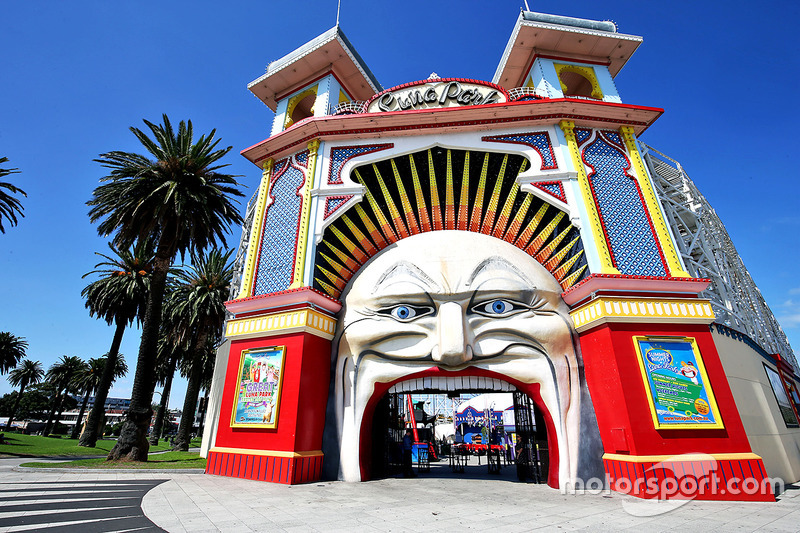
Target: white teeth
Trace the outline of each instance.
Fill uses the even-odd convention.
[[[389,389],[389,393],[432,391],[440,392],[451,391],[473,392],[492,391],[512,392],[516,390],[514,386],[504,381],[492,378],[470,376],[466,377],[459,376],[451,377],[445,377],[436,376],[422,378],[412,379],[395,384]]]

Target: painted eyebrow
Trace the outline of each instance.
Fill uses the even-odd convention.
[[[381,286],[396,277],[406,274],[420,281],[426,286],[428,290],[437,290],[441,291],[441,289],[434,279],[429,276],[414,264],[404,260],[401,260],[390,269],[381,275],[372,291],[372,295],[379,290]]]
[[[536,286],[521,270],[504,258],[499,256],[492,256],[482,261],[475,269],[468,279],[466,285],[471,286],[475,279],[485,270],[492,268],[498,268],[509,272],[516,275],[524,282],[529,285],[532,289],[536,289]]]

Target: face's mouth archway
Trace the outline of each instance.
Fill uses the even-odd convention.
[[[549,469],[547,475],[547,484],[556,489],[559,485],[559,446],[553,445],[559,442],[556,426],[542,399],[539,382],[528,384],[509,379],[494,372],[473,368],[455,372],[443,370],[439,368],[433,368],[387,383],[376,384],[373,394],[365,408],[359,438],[360,455],[359,460],[359,468],[362,480],[370,480],[373,476],[371,471],[373,446],[372,439],[372,426],[377,405],[386,394],[419,392],[424,393],[483,392],[505,392],[510,393],[517,390],[525,394],[534,402],[535,408],[541,412],[546,428],[549,452]]]
[[[382,251],[359,269],[343,295],[344,305],[335,344],[337,350],[332,405],[335,416],[338,445],[338,477],[349,482],[370,479],[371,421],[377,404],[390,387],[415,379],[429,380],[430,390],[435,378],[437,388],[471,389],[471,379],[505,382],[529,396],[544,416],[551,456],[548,483],[556,488],[576,478],[581,412],[581,386],[578,356],[573,341],[573,332],[559,284],[543,266],[519,249],[497,238],[461,231],[440,231],[411,236]]]

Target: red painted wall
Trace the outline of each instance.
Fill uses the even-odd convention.
[[[667,455],[698,452],[709,453],[746,453],[751,451],[738,411],[708,326],[702,325],[688,325],[617,323],[608,323],[579,334],[587,382],[593,402],[604,447],[605,453],[628,453],[632,455]],[[637,335],[694,337],[697,342],[724,425],[724,429],[654,429],[646,389],[640,370],[632,337]]]
[[[232,342],[220,412],[219,426],[215,446],[222,447],[284,451],[310,451],[319,450],[321,446],[330,377],[331,342],[308,333],[295,333]],[[277,425],[276,429],[248,428],[231,428],[231,417],[242,350],[264,348],[272,346],[286,346],[285,368],[283,372]]]

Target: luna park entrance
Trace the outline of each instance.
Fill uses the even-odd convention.
[[[489,393],[453,391],[434,394],[429,391],[390,392],[384,395],[376,406],[372,426],[371,479],[409,475],[408,458],[404,459],[404,437],[410,428],[411,464],[411,475],[438,477],[501,477],[526,482],[543,483],[547,481],[549,462],[548,443],[544,418],[528,396],[517,390],[504,393]]]

